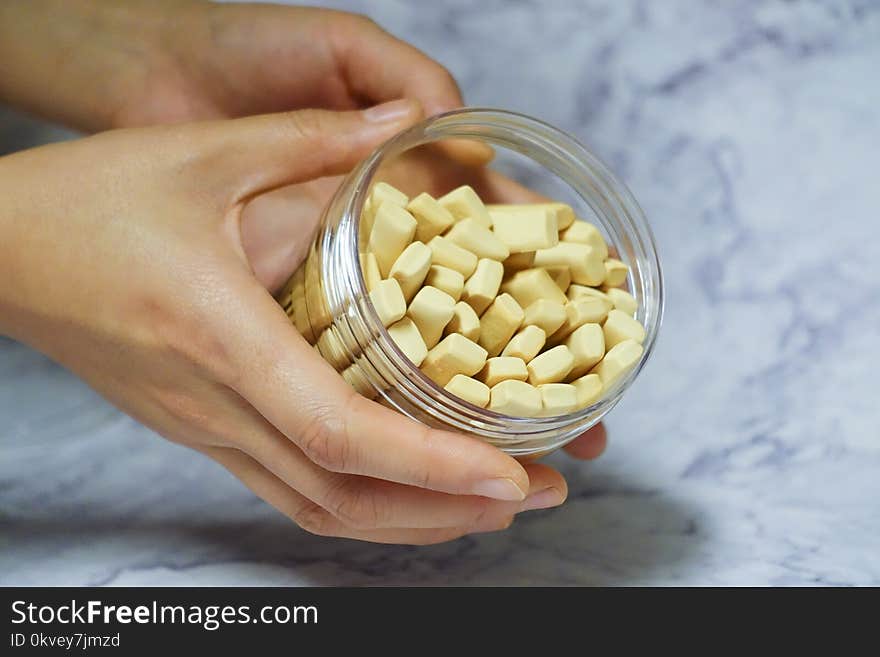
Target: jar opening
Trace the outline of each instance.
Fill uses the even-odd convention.
[[[377,389],[384,403],[418,420],[433,419],[448,427],[475,433],[515,454],[555,449],[599,421],[638,375],[650,355],[657,336],[663,312],[662,276],[653,236],[644,215],[629,191],[597,157],[572,137],[539,120],[521,114],[488,108],[467,108],[432,117],[392,138],[365,160],[349,177],[351,188],[340,192],[344,202],[338,227],[344,253],[340,259],[324,257],[324,276],[333,275],[328,269],[343,260],[358,264],[360,219],[372,185],[380,180],[387,165],[411,150],[448,139],[474,139],[523,156],[566,185],[592,214],[591,222],[596,222],[622,261],[630,266],[629,287],[638,302],[637,318],[645,327],[644,353],[639,363],[590,406],[562,416],[527,418],[507,416],[472,405],[439,387],[410,362],[390,337],[369,300],[365,280],[359,266],[351,267],[348,292],[367,329],[353,332],[365,363],[384,384]]]

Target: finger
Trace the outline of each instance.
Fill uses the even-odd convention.
[[[350,16],[345,20],[336,21],[330,32],[332,48],[338,66],[347,84],[355,94],[374,102],[383,102],[398,98],[414,98],[420,102],[427,117],[458,108],[464,104],[461,92],[455,79],[446,68],[410,44],[395,37],[365,17]],[[450,140],[441,147],[455,159],[465,165],[484,165],[492,159],[494,152],[490,146],[482,142],[467,140]]]
[[[528,490],[528,477],[520,464],[494,447],[464,434],[432,429],[360,396],[305,341],[295,330],[280,307],[252,277],[247,276],[234,292],[220,329],[229,341],[229,356],[236,374],[231,386],[312,460],[316,464],[330,471],[364,475],[448,493],[480,496],[509,501],[521,501]]]
[[[343,20],[336,20],[329,33],[331,48],[337,65],[350,89],[357,95],[376,103],[398,98],[414,98],[421,103],[427,116],[451,110],[462,106],[463,99],[456,81],[446,68],[410,44],[395,37],[366,17],[352,15]]]
[[[504,519],[497,527],[488,525],[473,528],[401,529],[360,530],[349,527],[325,510],[291,488],[248,455],[233,449],[225,448],[204,448],[204,453],[219,462],[256,494],[305,530],[316,535],[348,538],[380,543],[424,545],[449,541],[461,537],[470,531],[490,531],[504,528],[509,525],[509,519]]]
[[[529,496],[522,502],[504,502],[476,496],[447,494],[368,477],[330,472],[321,468],[308,459],[299,449],[283,436],[271,429],[250,442],[246,451],[276,476],[328,511],[348,526],[363,529],[398,527],[426,528],[474,526],[484,521],[494,525],[520,511],[561,504],[565,499],[567,488],[564,480],[558,472],[546,466],[526,466],[530,482]]]
[[[402,99],[362,110],[338,112],[322,110],[306,110],[195,124],[190,125],[188,135],[193,139],[184,144],[186,150],[197,148],[199,154],[195,160],[200,169],[196,178],[203,185],[212,183],[232,196],[235,202],[274,188],[303,181],[347,172],[381,143],[421,118],[422,110],[417,101]]]
[[[517,512],[549,508],[563,504],[567,498],[568,492],[567,482],[557,470],[545,464],[532,463],[525,465],[530,481],[530,488],[528,496],[520,505]]]
[[[564,449],[571,456],[578,459],[589,460],[597,458],[605,451],[607,443],[607,435],[603,424],[600,423],[591,428],[585,433],[566,445]]]

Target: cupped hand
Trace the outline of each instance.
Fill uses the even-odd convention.
[[[185,125],[107,132],[81,140],[34,149],[0,159],[0,331],[33,345],[73,371],[122,409],[170,439],[203,452],[223,464],[253,490],[306,529],[319,534],[398,543],[430,543],[507,526],[518,511],[560,505],[566,496],[566,483],[557,471],[540,464],[523,465],[491,446],[465,435],[429,429],[358,395],[302,339],[256,275],[261,263],[250,263],[240,224],[251,200],[273,189],[345,172],[377,145],[421,116],[417,103],[398,101],[365,111],[306,111]],[[292,216],[286,220],[300,229],[293,241],[304,245],[309,239],[311,216]]]

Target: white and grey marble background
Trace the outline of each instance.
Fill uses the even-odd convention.
[[[380,546],[312,537],[272,511],[212,462],[160,439],[104,402],[74,377],[24,346],[0,340],[0,583],[72,585],[616,584],[759,585],[880,584],[880,99],[880,2],[558,1],[366,1],[325,3],[364,12],[442,61],[456,74],[470,102],[531,113],[580,136],[628,182],[651,220],[659,242],[668,288],[668,311],[656,355],[625,399],[607,419],[612,442],[606,456],[588,465],[553,457],[570,479],[571,499],[562,509],[525,515],[507,532],[426,548]],[[29,137],[7,118],[4,131],[22,141]]]

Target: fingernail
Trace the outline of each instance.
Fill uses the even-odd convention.
[[[525,491],[510,478],[503,477],[501,478],[489,479],[478,482],[473,486],[472,493],[476,495],[504,501],[522,501],[525,497]]]
[[[373,123],[381,123],[397,121],[413,113],[415,108],[415,103],[409,99],[401,99],[388,102],[363,110],[363,116],[366,121]]]
[[[525,499],[520,507],[520,511],[536,510],[558,506],[564,502],[564,496],[558,489],[550,487],[531,494]]]

